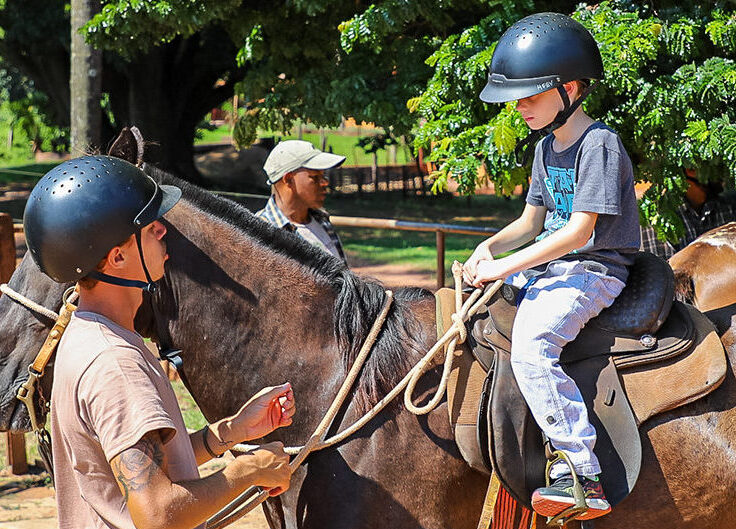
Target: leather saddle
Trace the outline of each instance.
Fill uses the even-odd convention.
[[[674,276],[668,264],[652,254],[640,251],[636,257],[626,286],[613,305],[588,322],[576,339],[564,348],[561,358],[563,368],[575,381],[581,391],[597,434],[595,451],[603,470],[602,484],[609,502],[616,505],[631,492],[637,479],[641,463],[641,443],[638,426],[652,416],[696,400],[717,388],[726,376],[726,359],[723,347],[710,321],[694,308],[673,301]],[[545,484],[545,453],[542,435],[528,409],[511,370],[510,352],[518,289],[505,284],[491,300],[487,308],[468,322],[468,341],[456,351],[448,388],[448,408],[460,451],[471,466],[485,472],[494,471],[502,484],[517,501],[530,507],[532,491]],[[452,311],[452,289],[437,292],[438,330],[447,329]]]

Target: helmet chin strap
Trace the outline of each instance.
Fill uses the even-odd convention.
[[[114,285],[126,287],[139,288],[146,292],[152,294],[156,292],[158,288],[157,284],[152,279],[146,265],[141,242],[140,231],[134,234],[138,250],[144,273],[146,277],[147,282],[136,280],[120,278],[103,273],[96,270],[89,273],[88,276],[99,281]]]
[[[558,85],[557,89],[563,102],[564,108],[559,112],[551,123],[540,129],[532,131],[527,137],[517,144],[514,153],[517,165],[518,167],[526,166],[533,151],[532,147],[543,137],[548,135],[566,123],[569,118],[598,84],[598,79],[582,91],[579,97],[571,104],[567,93],[562,85]]]

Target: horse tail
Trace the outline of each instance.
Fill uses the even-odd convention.
[[[675,281],[674,285],[675,289],[675,298],[682,303],[694,304],[695,296],[694,282],[689,270],[676,269],[678,270],[674,270]]]

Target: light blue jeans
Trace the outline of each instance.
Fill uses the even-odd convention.
[[[593,450],[596,440],[596,432],[589,420],[588,413],[580,392],[574,381],[560,368],[559,359],[563,346],[574,339],[586,323],[614,301],[625,285],[622,281],[616,278],[587,270],[580,262],[555,261],[549,264],[548,268],[529,285],[519,305],[513,328],[511,359],[514,375],[535,420],[556,449],[566,451],[578,475],[594,476],[602,471]],[[521,288],[527,285],[529,276],[521,272],[508,278],[507,282]],[[565,464],[559,464],[552,468],[552,479],[569,472]]]

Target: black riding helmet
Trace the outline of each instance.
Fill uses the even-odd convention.
[[[480,95],[481,100],[491,103],[499,103],[526,98],[554,88],[558,90],[565,107],[551,123],[539,131],[535,131],[519,144],[517,152],[541,137],[562,126],[596,85],[589,85],[575,102],[570,102],[562,85],[573,80],[601,80],[604,75],[601,56],[596,42],[590,33],[579,23],[568,16],[556,13],[540,13],[525,17],[510,27],[500,38],[494,51],[487,83]]]
[[[159,185],[139,168],[123,160],[107,156],[85,156],[64,162],[50,171],[40,180],[31,193],[24,212],[24,229],[28,247],[35,262],[43,272],[57,282],[71,282],[89,276],[104,282],[153,290],[154,286],[146,268],[142,253],[140,239],[137,235],[142,228],[161,217],[176,204],[182,193],[176,186]],[[148,283],[113,277],[96,271],[96,265],[112,248],[128,239],[134,233]]]

